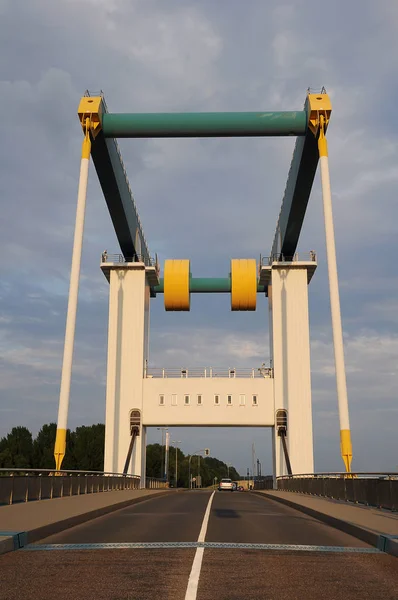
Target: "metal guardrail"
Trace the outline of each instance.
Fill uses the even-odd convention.
[[[0,506],[18,503],[48,499],[110,491],[140,489],[140,477],[135,475],[126,475],[111,473],[91,471],[62,471],[30,469],[11,469],[1,468],[0,473]],[[152,478],[146,478],[146,488],[155,489],[166,487],[165,481]]]
[[[371,473],[361,472],[349,473],[329,473],[303,474],[277,477],[277,486],[279,490],[315,495],[393,510],[398,510],[398,473]]]
[[[121,254],[108,254],[106,251],[101,254],[101,263],[108,263],[127,264],[133,262],[142,262],[147,266],[151,266],[156,267],[157,265],[156,260],[152,257],[140,254],[137,254],[133,257],[125,257]]]
[[[270,266],[274,263],[278,263],[305,262],[317,262],[317,254],[313,251],[306,253],[296,253],[292,256],[289,256],[281,254],[280,253],[265,257],[261,257],[261,266]]]
[[[272,475],[270,476],[266,476],[258,478],[256,476],[254,479],[254,490],[273,489],[273,487],[274,479]]]
[[[272,368],[262,367],[255,369],[246,368],[242,369],[219,369],[211,367],[209,368],[177,369],[161,368],[147,368],[145,372],[145,377],[150,378],[190,378],[194,377],[213,378],[257,378],[261,377],[266,378],[273,378],[273,372]]]

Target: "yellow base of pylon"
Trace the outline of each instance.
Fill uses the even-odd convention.
[[[66,429],[57,429],[56,436],[54,451],[54,455],[56,466],[56,470],[59,471],[61,467],[62,462],[65,455],[66,447]]]
[[[352,449],[351,438],[349,429],[340,431],[340,441],[341,455],[345,465],[347,473],[351,473]]]

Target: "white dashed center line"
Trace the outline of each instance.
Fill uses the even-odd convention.
[[[196,600],[199,580],[203,557],[204,552],[204,548],[197,548],[192,566],[185,597],[185,600]],[[211,495],[206,510],[197,542],[204,542],[207,530],[211,507],[215,491]]]

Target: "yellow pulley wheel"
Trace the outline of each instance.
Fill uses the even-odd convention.
[[[190,292],[189,288],[190,272],[190,260],[166,260],[164,268],[164,303],[166,311],[190,311]]]
[[[257,289],[257,268],[255,259],[231,259],[231,311],[252,311],[256,310]]]

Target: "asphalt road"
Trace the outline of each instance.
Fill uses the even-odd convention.
[[[382,553],[362,553],[368,546],[360,541],[295,510],[256,494],[223,492],[215,494],[209,510],[210,491],[198,491],[160,496],[120,510],[40,541],[36,548],[48,547],[52,549],[23,550],[0,556],[0,599],[84,600],[230,600],[234,599],[267,600],[357,600],[398,600],[398,560]],[[84,546],[72,549],[54,549],[52,544],[100,544],[100,550]],[[194,542],[203,534],[205,542],[219,543],[221,547],[190,547],[185,543]],[[156,542],[184,542],[186,546],[155,548],[149,546]],[[270,548],[251,548],[249,544],[289,545]],[[135,543],[150,544],[142,548],[117,546]],[[347,548],[336,552],[325,551],[324,546]],[[303,545],[317,546],[316,551],[299,549]],[[246,546],[229,547],[236,543]],[[101,544],[115,544],[112,548]]]

